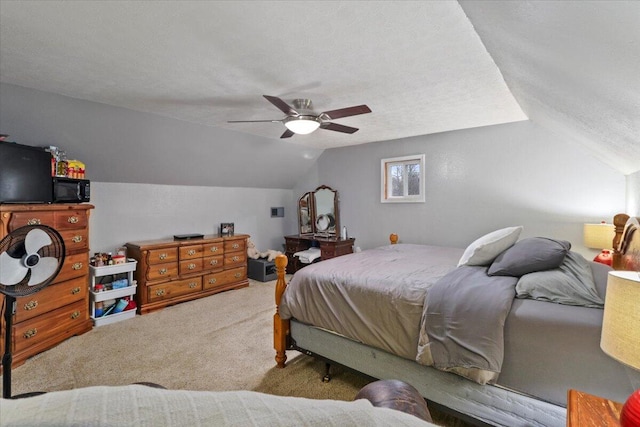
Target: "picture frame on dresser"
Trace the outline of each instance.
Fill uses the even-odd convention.
[[[221,223],[220,228],[220,235],[225,236],[230,236],[234,235],[234,223]]]

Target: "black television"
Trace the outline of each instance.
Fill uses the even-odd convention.
[[[0,203],[52,203],[51,154],[42,148],[17,144],[12,142],[0,141]]]

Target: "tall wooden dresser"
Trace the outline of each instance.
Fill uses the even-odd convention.
[[[127,256],[137,260],[136,278],[138,282],[136,298],[139,313],[144,314],[170,305],[203,297],[219,292],[248,286],[247,271],[247,240],[249,236],[244,233],[230,236],[209,235],[202,238],[190,240],[155,240],[127,243]]]
[[[94,206],[89,204],[8,204],[0,206],[0,239],[19,227],[38,224],[50,226],[60,233],[64,241],[66,254],[64,264],[54,281],[35,294],[17,298],[12,328],[12,366],[19,366],[28,358],[52,347],[72,336],[84,333],[92,329],[92,322],[89,315],[88,286],[89,262],[89,215]],[[4,311],[0,317],[2,333],[4,337]],[[7,309],[3,294],[2,303],[3,310]],[[4,354],[4,339],[0,343],[0,348]]]

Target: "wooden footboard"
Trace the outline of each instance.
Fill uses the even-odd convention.
[[[275,360],[278,368],[284,368],[287,358],[286,353],[290,324],[289,320],[283,320],[280,316],[279,309],[281,300],[287,286],[285,278],[285,273],[288,260],[285,255],[278,255],[275,259],[275,263],[277,275],[277,280],[275,290],[275,296],[276,312],[274,315],[274,348],[276,352]]]

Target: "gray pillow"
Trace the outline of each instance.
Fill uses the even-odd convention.
[[[519,277],[529,273],[557,268],[561,265],[567,253],[572,246],[569,242],[540,237],[522,239],[500,254],[494,261],[489,268],[487,274],[491,276],[510,276]]]
[[[516,298],[526,298],[557,303],[561,304],[600,308],[604,307],[604,301],[597,292],[590,264],[583,256],[575,252],[569,251],[560,267],[556,269],[525,274],[519,279],[516,285]]]

